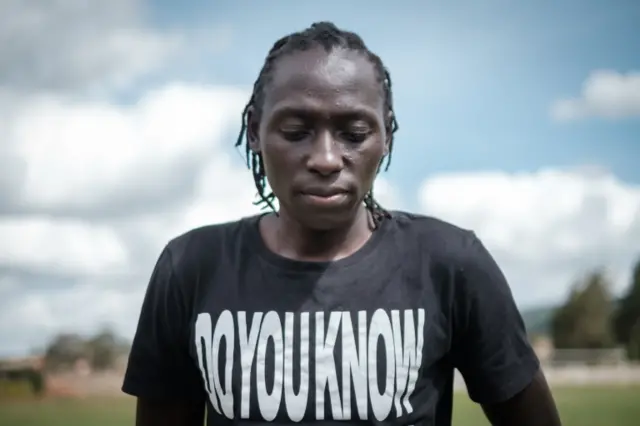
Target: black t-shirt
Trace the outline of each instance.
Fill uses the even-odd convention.
[[[340,261],[321,263],[295,261],[275,254],[266,247],[258,231],[259,216],[193,230],[171,241],[164,249],[153,272],[142,308],[123,387],[125,393],[141,397],[207,399],[208,425],[277,423],[356,424],[451,425],[454,367],[462,373],[472,400],[483,404],[504,401],[525,388],[540,366],[527,340],[524,325],[502,272],[474,234],[439,220],[395,211],[359,251]]]

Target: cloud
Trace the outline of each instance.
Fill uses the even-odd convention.
[[[120,0],[87,4],[78,0],[29,1],[9,0],[0,3],[0,352],[24,352],[44,342],[51,333],[66,327],[90,329],[102,321],[135,324],[135,315],[150,268],[163,237],[167,237],[162,228],[153,229],[155,239],[138,241],[135,232],[127,232],[127,225],[136,222],[135,215],[169,216],[165,223],[178,223],[181,214],[172,212],[182,199],[192,202],[192,183],[197,179],[200,164],[207,161],[226,128],[225,108],[235,109],[245,93],[234,89],[230,93],[210,88],[169,85],[147,95],[129,107],[113,105],[105,101],[110,89],[121,88],[156,70],[179,51],[187,36],[183,33],[158,31],[145,23],[143,1]],[[80,102],[79,97],[93,93],[103,100]]]
[[[640,117],[640,72],[631,72],[624,74],[609,70],[599,70],[591,73],[584,83],[579,97],[556,100],[551,107],[551,114],[554,119],[561,121],[569,121],[592,117],[600,117],[610,119],[617,119],[629,117]]]
[[[144,22],[144,3],[140,0],[112,0],[108,2],[85,2],[81,0],[5,0],[0,3],[0,85],[25,93],[48,91],[70,91],[84,89],[98,89],[104,86],[123,86],[159,66],[178,50],[184,40],[181,34],[168,32],[161,33],[153,29]]]
[[[144,286],[138,285],[130,289],[122,289],[104,288],[99,285],[82,285],[78,286],[69,286],[63,291],[22,291],[12,294],[11,303],[0,301],[0,355],[23,355],[34,350],[42,350],[50,337],[61,331],[69,331],[87,334],[95,332],[97,328],[108,326],[127,336],[132,336],[137,322],[137,316],[144,293]],[[2,281],[0,281],[0,295],[7,295],[7,291],[2,292]]]
[[[103,225],[95,225],[80,221],[58,220],[54,221],[48,218],[26,216],[22,217],[0,219],[0,265],[10,265],[12,268],[49,273],[61,272],[71,274],[95,273],[100,274],[113,273],[126,267],[129,260],[127,250],[122,241],[114,231]]]
[[[401,209],[405,202],[402,200],[398,191],[391,183],[383,177],[379,175],[374,184],[374,191],[376,200],[386,209],[390,210]]]
[[[569,285],[581,274],[594,268],[605,267],[615,281],[618,291],[627,284],[631,264],[640,254],[640,186],[623,183],[607,172],[590,169],[578,170],[557,170],[549,169],[533,173],[509,174],[498,172],[447,174],[427,179],[420,188],[419,199],[424,212],[475,231],[493,253],[509,279],[517,300],[531,304],[558,300],[564,297]]]
[[[19,165],[13,168],[15,175],[9,177],[14,193],[4,197],[12,203],[0,206],[0,210],[23,213],[34,212],[73,216],[130,214],[134,210],[141,213],[160,209],[182,196],[188,197],[200,166],[217,148],[216,144],[228,130],[227,124],[237,119],[248,94],[244,90],[214,88],[173,84],[149,93],[134,105],[122,107],[103,102],[76,102],[55,97],[40,98],[23,105],[20,115],[14,116],[10,126],[7,147],[9,162]]]
[[[249,95],[245,89],[169,83],[138,95],[128,92],[129,104],[115,103],[113,95],[141,78],[175,66],[176,60],[219,53],[230,46],[233,34],[230,27],[160,30],[147,23],[147,4],[142,0],[118,0],[88,4],[79,0],[0,1],[0,353],[23,352],[42,343],[54,332],[70,327],[89,330],[104,322],[113,322],[118,330],[130,336],[149,275],[159,251],[169,239],[193,227],[246,215],[257,211],[251,202],[255,191],[251,177],[238,159],[223,142],[239,124],[240,112]]]
[[[78,316],[73,320],[93,326],[117,315],[119,331],[126,333],[135,322],[143,291],[155,259],[168,240],[196,226],[233,219],[257,211],[251,202],[255,191],[251,175],[231,149],[229,131],[239,124],[240,113],[248,95],[243,89],[168,84],[163,88],[150,92],[132,105],[118,105],[105,102],[71,101],[61,96],[44,98],[25,103],[20,111],[13,115],[8,127],[9,141],[4,146],[9,155],[1,160],[20,164],[15,175],[6,171],[6,162],[0,167],[13,183],[11,196],[6,198],[0,214],[0,290],[0,309],[7,322],[0,330],[0,342],[7,342],[15,337],[14,328],[21,329],[19,346],[40,344],[43,337],[70,324],[70,312]],[[119,304],[128,293],[125,311]],[[222,145],[228,135],[230,143]]]
[[[249,95],[246,90],[236,88],[170,83],[149,92],[132,105],[120,105],[102,101],[72,100],[64,96],[33,97],[14,113],[6,130],[5,160],[21,166],[12,168],[0,163],[0,168],[13,184],[3,188],[12,192],[0,209],[0,318],[0,339],[2,352],[14,351],[23,352],[42,343],[56,331],[79,327],[85,332],[107,322],[126,336],[131,337],[149,275],[162,246],[175,236],[199,226],[233,220],[260,211],[252,203],[256,192],[253,180],[243,161],[231,148],[241,111]],[[397,208],[397,200],[389,183],[380,178],[377,184],[380,200]]]

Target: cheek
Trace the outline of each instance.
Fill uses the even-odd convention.
[[[276,195],[280,192],[281,187],[291,181],[291,165],[290,152],[286,152],[278,143],[266,143],[262,149],[262,156],[266,174],[269,184]]]
[[[364,177],[368,177],[370,175],[374,177],[377,172],[381,160],[382,160],[384,153],[384,144],[378,144],[372,145],[362,150],[356,154],[357,160],[361,165],[360,168]]]

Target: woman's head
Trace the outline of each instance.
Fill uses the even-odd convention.
[[[243,113],[243,126],[236,146],[245,143],[248,164],[252,170],[260,199],[258,203],[271,208],[276,197],[279,201],[280,210],[310,228],[329,230],[350,222],[364,203],[377,225],[388,213],[373,199],[372,184],[385,159],[388,168],[393,146],[393,134],[397,129],[393,108],[390,76],[379,57],[370,52],[360,37],[353,33],[340,30],[330,23],[316,23],[306,30],[286,36],[274,44],[254,85],[253,94]],[[274,192],[267,193],[266,181]]]

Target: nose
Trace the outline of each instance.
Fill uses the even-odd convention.
[[[308,169],[323,176],[328,176],[340,172],[344,167],[344,162],[342,153],[339,145],[334,139],[330,132],[326,131],[318,135],[312,143],[311,147],[311,151],[308,158],[307,165]]]

